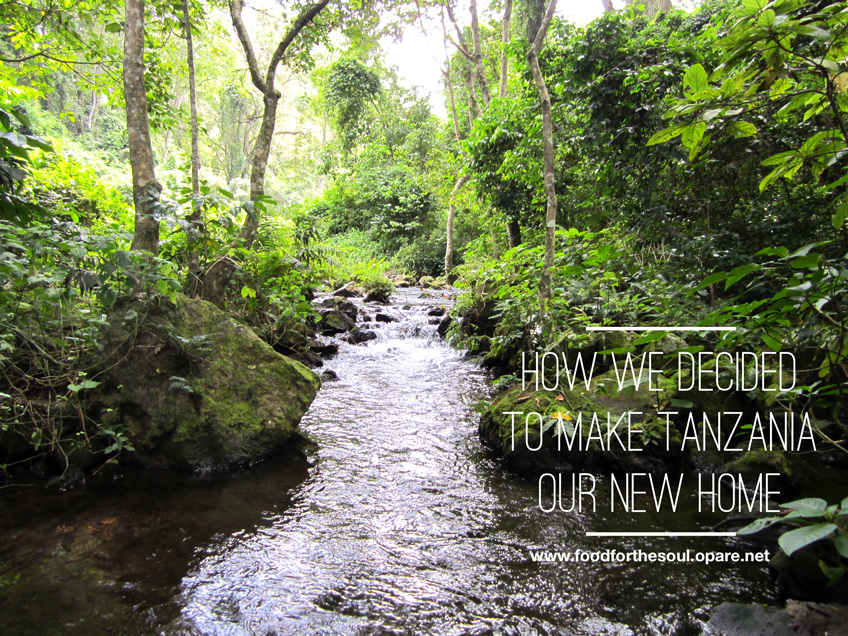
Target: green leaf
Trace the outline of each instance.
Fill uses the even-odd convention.
[[[696,290],[703,289],[723,280],[727,277],[727,272],[719,272],[713,274],[709,276],[705,279],[697,286]]]
[[[835,546],[839,554],[844,558],[848,558],[848,536],[842,535],[836,537],[834,541]]]
[[[760,267],[755,264],[750,263],[735,268],[727,275],[727,279],[725,285],[725,290],[729,289],[732,285]]]
[[[760,531],[780,521],[781,517],[765,517],[757,519],[753,522],[736,531],[740,535],[752,534]]]
[[[838,529],[834,523],[822,523],[809,526],[805,526],[785,533],[779,537],[778,542],[782,550],[789,556],[801,549],[828,536]]]
[[[705,90],[709,87],[709,83],[707,74],[701,64],[695,64],[687,70],[684,76],[684,87],[691,89],[690,92],[692,97],[696,96]]]
[[[832,218],[832,224],[835,229],[841,229],[845,221],[846,217],[848,217],[848,195],[845,195],[837,206],[837,208]]]
[[[681,135],[683,131],[687,126],[687,124],[682,124],[674,126],[659,131],[652,136],[647,143],[647,146],[651,146],[669,141]]]
[[[761,335],[764,341],[773,351],[780,351],[782,347],[781,342],[765,332]]]
[[[699,143],[703,137],[706,130],[706,122],[702,121],[697,121],[687,126],[682,133],[681,141],[684,146],[691,151],[697,149]],[[690,160],[692,157],[690,153]]]
[[[68,389],[73,392],[77,393],[82,390],[87,389],[94,388],[100,385],[102,383],[92,380],[85,380],[79,384],[69,384]]]
[[[695,406],[693,402],[686,400],[677,398],[673,398],[669,400],[669,405],[678,408],[684,408],[689,409]]]
[[[791,263],[791,267],[794,269],[809,269],[818,267],[821,255],[817,253],[808,254],[795,259]]]
[[[637,346],[653,342],[660,340],[666,336],[668,332],[658,331],[654,332],[649,332],[647,335],[634,339],[633,344]]]
[[[743,121],[734,121],[729,124],[728,128],[732,135],[737,138],[741,138],[754,136],[758,133],[756,127],[751,123]]]
[[[822,516],[827,508],[827,503],[824,499],[818,498],[807,498],[783,504],[779,507],[794,511],[789,514],[793,517],[813,517]]]

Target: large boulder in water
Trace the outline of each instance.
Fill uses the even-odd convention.
[[[320,378],[305,366],[277,353],[250,330],[210,303],[177,295],[174,302],[163,297],[123,299],[114,307],[101,342],[106,359],[89,412],[99,412],[103,427],[125,432],[135,450],[124,458],[129,462],[151,467],[215,470],[251,463],[271,454],[289,439],[320,387]]]

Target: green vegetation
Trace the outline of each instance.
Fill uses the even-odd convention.
[[[144,437],[95,403],[110,369],[102,344],[117,306],[186,302],[181,294],[212,302],[279,350],[302,351],[317,322],[311,294],[352,282],[379,298],[392,291],[388,273],[446,278],[462,289],[449,336],[498,371],[503,389],[514,385],[521,352],[607,352],[792,351],[800,363],[797,385],[783,393],[747,396],[766,407],[813,415],[817,437],[840,463],[848,456],[845,386],[848,381],[848,172],[848,11],[843,2],[800,0],[708,0],[692,11],[627,8],[580,27],[563,22],[541,3],[518,2],[510,33],[511,2],[499,20],[463,22],[454,3],[305,2],[242,19],[243,3],[149,3],[54,3],[49,10],[32,0],[0,8],[0,373],[0,463],[5,474],[41,462],[61,473],[82,448],[105,462]],[[444,26],[446,119],[434,115],[426,98],[404,85],[379,48],[380,36],[420,25],[427,16]],[[587,326],[734,326],[730,334],[597,336]],[[212,392],[177,367],[162,384],[193,409]],[[205,342],[203,333],[169,339],[187,360],[206,357],[184,349]],[[542,411],[560,411],[550,394]],[[655,420],[645,435],[663,435]],[[798,472],[787,454],[784,473]],[[490,425],[500,440],[503,422]]]

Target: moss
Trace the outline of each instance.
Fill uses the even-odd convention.
[[[748,474],[779,473],[783,476],[788,477],[792,475],[791,467],[788,458],[783,450],[776,450],[768,451],[764,449],[757,449],[746,452],[728,465],[728,471],[743,473],[743,475]]]
[[[128,313],[125,305],[113,316],[104,343],[105,351],[115,345],[121,357],[120,362],[105,373],[103,404],[114,409],[138,452],[134,458],[145,465],[168,466],[197,469],[215,469],[254,461],[272,452],[289,438],[320,387],[319,378],[302,364],[278,354],[247,327],[236,322],[210,303],[178,296],[174,305],[164,302],[128,310],[143,318],[143,324],[122,320]]]

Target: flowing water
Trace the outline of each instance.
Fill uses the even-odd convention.
[[[484,373],[438,339],[427,310],[452,301],[445,291],[424,299],[418,290],[401,290],[384,311],[399,320],[374,329],[380,337],[364,346],[342,345],[339,355],[327,364],[340,378],[323,386],[301,426],[319,445],[308,461],[296,453],[234,475],[192,476],[155,472],[103,474],[75,492],[13,491],[0,498],[0,631],[5,634],[318,634],[503,635],[699,634],[711,606],[724,601],[774,601],[774,584],[763,564],[533,563],[529,550],[724,550],[744,553],[758,548],[737,539],[587,539],[586,530],[693,530],[718,521],[696,513],[697,500],[687,496],[675,514],[611,515],[600,496],[597,512],[543,514],[538,507],[538,479],[515,476],[484,451],[477,436],[476,402],[489,396],[491,383]]]

